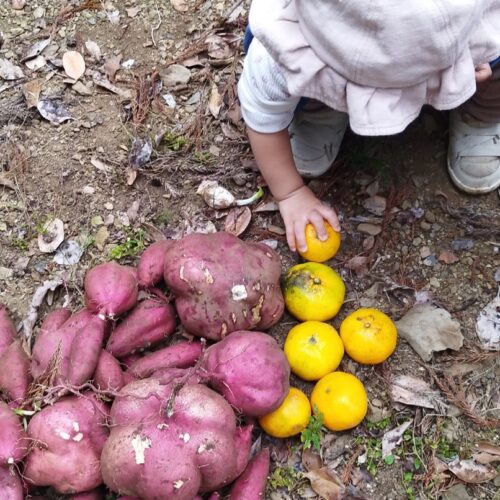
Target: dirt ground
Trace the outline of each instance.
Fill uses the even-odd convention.
[[[0,55],[21,67],[26,77],[11,86],[0,78],[0,300],[18,321],[26,317],[35,289],[48,280],[63,276],[65,287],[47,296],[39,312],[63,302],[75,309],[81,305],[82,276],[89,267],[112,257],[133,263],[143,247],[163,235],[176,238],[193,230],[225,229],[227,211],[210,209],[196,192],[201,180],[216,180],[240,198],[251,196],[262,182],[255,169],[239,113],[235,87],[242,64],[241,41],[248,6],[243,2],[141,0],[120,2],[28,0],[24,9],[16,10],[5,0],[0,3],[0,29],[4,39]],[[279,442],[262,435],[262,442],[271,446],[273,462],[266,498],[355,498],[378,499],[423,498],[498,498],[499,478],[490,473],[498,464],[500,403],[498,355],[481,348],[474,325],[480,311],[496,297],[500,275],[500,217],[498,193],[472,198],[453,189],[446,173],[447,115],[426,108],[418,120],[399,136],[378,138],[346,137],[338,162],[325,177],[311,182],[311,187],[334,206],[342,218],[342,248],[331,264],[340,273],[347,287],[346,303],[332,324],[338,328],[343,317],[359,306],[380,308],[397,321],[421,298],[448,311],[459,324],[464,341],[460,350],[437,353],[425,364],[408,343],[401,339],[394,355],[382,366],[364,367],[344,358],[341,368],[357,375],[365,384],[371,404],[366,421],[352,432],[323,434],[320,459],[303,452],[299,438]],[[269,240],[281,254],[284,270],[299,260],[286,247],[282,220],[269,203],[265,212],[252,205],[251,221],[241,237],[250,240]],[[428,382],[446,401],[446,409],[433,409],[393,402],[390,391],[393,379],[402,374]],[[54,217],[64,222],[64,241],[72,240],[83,255],[73,266],[55,263],[53,253],[41,253],[37,239],[47,236],[43,226]],[[489,477],[477,483],[469,475],[451,473],[445,466],[451,461],[472,459],[480,442],[496,448],[496,459],[478,469]],[[28,107],[26,82],[36,81],[30,91],[41,94],[37,101],[63,106],[72,118],[58,125],[42,117],[36,107]],[[87,69],[77,85],[71,84],[62,67],[62,55],[70,49],[83,53]],[[389,460],[381,457],[383,434],[407,421],[412,421]],[[30,47],[50,37],[37,69],[29,69],[23,61]],[[287,316],[271,332],[281,343],[294,320]],[[293,383],[309,393],[313,387],[294,378]]]

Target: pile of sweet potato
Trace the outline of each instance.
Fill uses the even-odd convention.
[[[251,459],[253,419],[277,409],[288,392],[290,369],[284,354],[272,337],[262,332],[280,320],[284,306],[279,284],[281,269],[278,254],[263,244],[244,242],[224,232],[209,235],[193,234],[177,241],[162,241],[149,246],[135,268],[111,262],[98,265],[88,271],[85,278],[85,307],[77,311],[54,309],[46,315],[31,346],[19,336],[4,306],[0,306],[0,422],[0,488],[2,499],[15,500],[52,491],[80,500],[104,499],[106,490],[125,495],[119,498],[148,500],[220,498],[218,491],[233,483],[228,490],[231,499],[250,500],[263,498],[270,454],[264,449]]]

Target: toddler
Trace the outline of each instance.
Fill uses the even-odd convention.
[[[259,168],[279,206],[286,228],[287,242],[291,249],[306,250],[304,229],[307,223],[313,224],[320,239],[326,238],[325,219],[335,230],[341,230],[334,210],[319,200],[304,183],[303,177],[316,177],[327,171],[336,157],[347,125],[357,134],[374,136],[399,133],[418,116],[423,105],[428,104],[437,109],[451,109],[448,169],[451,179],[458,188],[470,193],[487,193],[500,187],[500,64],[495,68],[500,51],[500,0],[301,0],[253,0],[245,40],[247,54],[242,75],[238,84],[238,92],[251,146]]]

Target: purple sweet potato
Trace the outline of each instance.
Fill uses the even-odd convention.
[[[192,334],[214,340],[219,340],[232,331],[269,328],[279,320],[284,310],[284,303],[279,283],[281,268],[279,256],[265,244],[244,242],[231,234],[222,232],[213,234],[191,234],[173,243],[166,253],[165,260],[164,279],[176,298],[176,308],[181,321],[186,330]]]
[[[17,333],[14,325],[9,315],[5,306],[0,303],[0,356],[10,345],[17,337]]]
[[[170,336],[174,331],[176,324],[176,320],[175,311],[172,305],[151,299],[147,299],[140,302],[128,315],[121,324],[116,327],[109,338],[106,348],[110,353],[117,357],[123,357],[133,352],[138,349],[147,348],[161,342]]]
[[[107,351],[103,349],[100,354],[94,377],[94,383],[99,389],[107,391],[119,391],[125,384],[123,371],[117,359]]]
[[[70,385],[78,386],[89,380],[93,375],[96,369],[100,354],[101,354],[104,339],[108,325],[107,321],[99,316],[94,316],[76,335],[71,345],[69,360],[69,366],[67,380]]]
[[[233,333],[206,350],[203,365],[209,378],[211,386],[220,393],[240,412],[248,416],[261,416],[271,412],[278,408],[288,393],[289,387],[290,368],[287,359],[275,340],[270,336],[261,332],[240,331]]]
[[[35,445],[26,458],[24,475],[28,483],[34,486],[52,486],[58,493],[69,494],[85,492],[98,487],[102,482],[100,467],[100,455],[108,434],[107,422],[108,412],[107,407],[90,393],[84,393],[81,397],[71,396],[60,399],[51,406],[47,406],[33,416],[28,425],[28,435]]]
[[[111,489],[126,495],[137,496],[146,500],[166,500],[174,498],[178,500],[192,500],[197,494],[215,490],[233,481],[239,473],[238,447],[243,442],[246,431],[238,431],[235,415],[228,403],[219,395],[204,385],[199,384],[185,385],[175,392],[173,385],[165,385],[154,379],[143,379],[125,386],[115,399],[111,411],[111,432],[101,457],[102,472],[105,484]]]
[[[25,399],[31,379],[30,370],[30,360],[28,355],[24,349],[20,340],[14,340],[0,357],[0,390],[6,395],[9,400],[17,403],[21,403]]]
[[[23,459],[28,450],[28,441],[26,433],[19,418],[8,405],[0,401],[0,466],[4,466],[11,465]]]
[[[138,293],[137,271],[129,266],[123,266],[113,261],[98,265],[88,271],[84,281],[86,307],[92,312],[107,317],[114,318],[126,312],[134,307],[137,301]]]
[[[149,354],[131,364],[129,369],[136,377],[141,378],[149,377],[154,371],[172,368],[186,368],[195,364],[202,352],[202,344],[199,342],[179,342],[179,343],[159,350]]]
[[[57,352],[59,359],[57,381],[65,380],[69,371],[69,367],[71,348],[73,341],[80,330],[85,327],[95,316],[86,309],[82,309],[70,317],[61,325],[57,329],[55,326],[51,329],[43,329],[37,336],[32,350],[31,369],[31,373],[35,379],[44,375],[49,368]]]
[[[270,456],[268,448],[264,448],[251,460],[244,472],[233,484],[229,496],[230,500],[261,500],[264,498],[266,483],[270,465]]]
[[[20,478],[17,472],[14,467],[0,466],[0,486],[1,496],[2,500],[24,500],[25,495],[24,494],[23,486]]]
[[[165,253],[173,242],[169,240],[161,240],[150,245],[142,254],[137,267],[137,274],[140,288],[149,288],[158,284],[163,280]]]

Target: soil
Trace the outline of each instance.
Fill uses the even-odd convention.
[[[0,92],[0,298],[18,322],[25,318],[35,289],[47,280],[62,276],[66,286],[48,295],[38,314],[64,302],[75,310],[82,305],[81,287],[85,270],[120,250],[122,263],[136,263],[136,253],[162,235],[175,238],[194,230],[224,229],[227,211],[210,209],[196,192],[201,180],[215,179],[241,199],[252,195],[263,182],[256,170],[240,118],[235,88],[243,57],[240,48],[247,7],[246,3],[187,1],[185,13],[174,8],[179,2],[143,0],[117,3],[40,1],[30,2],[20,11],[11,10],[10,1],[0,3],[0,31],[6,36],[0,55],[21,66],[27,79]],[[481,348],[474,328],[478,314],[497,294],[500,263],[499,193],[474,198],[454,190],[446,173],[447,114],[426,109],[404,133],[392,137],[364,138],[348,134],[333,169],[322,178],[311,181],[311,187],[337,210],[342,220],[342,248],[331,264],[341,275],[347,286],[346,303],[332,324],[338,328],[342,319],[356,307],[378,307],[396,320],[404,315],[424,292],[432,303],[449,311],[460,324],[465,343],[460,350],[437,353],[425,364],[406,341],[401,340],[394,355],[383,365],[365,368],[344,357],[341,368],[357,375],[364,382],[371,403],[367,421],[349,433],[325,433],[321,448],[322,464],[342,478],[352,499],[439,498],[452,486],[450,498],[495,498],[496,483],[464,484],[451,473],[437,472],[435,458],[469,458],[480,441],[500,445],[498,431],[479,424],[486,418],[499,418],[498,357]],[[460,398],[471,412],[461,409],[443,414],[433,410],[393,403],[388,392],[391,378],[401,373],[425,380],[438,389],[427,368],[432,368],[442,381],[445,373],[458,374]],[[272,447],[273,470],[265,498],[320,498],[305,477],[299,438],[279,442],[262,435],[262,442]],[[300,260],[286,246],[282,222],[277,211],[255,211],[252,205],[252,221],[241,237],[248,240],[271,240],[282,258],[283,271]],[[84,252],[79,262],[69,267],[56,264],[53,253],[41,253],[37,242],[45,223],[54,217],[63,220],[65,240],[75,240]],[[46,120],[33,108],[27,108],[21,84],[39,78],[42,98],[62,103],[73,118],[57,126]],[[68,50],[82,51],[88,69],[81,79],[89,95],[77,92],[60,67],[62,54]],[[377,455],[383,434],[410,418],[413,424],[390,464]],[[114,83],[129,99],[94,84],[93,72],[104,73],[103,64],[118,53],[132,66],[118,69]],[[33,72],[20,62],[27,49],[49,35],[53,36],[44,67]],[[140,165],[129,156],[136,138],[152,142],[152,158]],[[174,62],[189,66],[190,79],[169,85],[167,68]],[[371,193],[382,197],[387,205],[383,214],[375,215],[364,208]],[[282,342],[295,320],[287,315],[269,332]],[[97,42],[103,59],[95,61],[84,47],[87,40]],[[207,52],[206,35],[215,34],[223,50]],[[382,230],[372,238],[359,228],[364,221]],[[293,377],[292,383],[309,393],[313,387]],[[220,96],[220,109],[214,108],[214,87]],[[444,397],[456,406],[455,392]],[[465,249],[457,249],[457,240],[467,241]],[[115,9],[121,14],[117,24],[112,22]],[[172,96],[177,106],[168,107]]]

